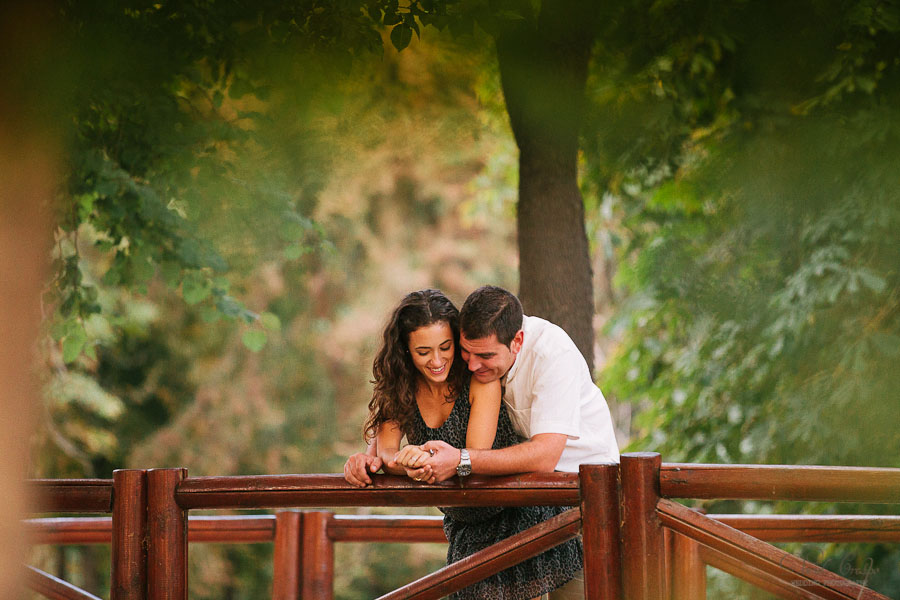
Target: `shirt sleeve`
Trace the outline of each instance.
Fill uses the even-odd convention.
[[[555,433],[564,434],[573,439],[580,438],[579,416],[580,410],[582,381],[587,375],[587,366],[580,353],[576,349],[562,351],[536,361],[532,392],[533,396],[530,419],[530,432],[532,436],[542,433]]]

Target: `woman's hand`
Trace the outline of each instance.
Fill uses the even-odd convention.
[[[421,446],[411,445],[407,445],[396,454],[392,462],[399,466],[409,469],[419,469],[431,455],[427,450],[423,450]]]
[[[424,467],[413,469],[405,468],[406,474],[408,477],[416,481],[424,483],[434,483],[435,479],[431,467],[427,465],[423,466]]]

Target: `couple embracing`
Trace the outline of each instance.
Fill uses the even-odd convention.
[[[440,290],[410,292],[392,312],[373,366],[374,390],[365,427],[369,450],[349,457],[343,471],[348,482],[361,487],[372,483],[369,474],[380,470],[430,483],[471,474],[494,475],[553,471],[578,472],[578,464],[618,462],[619,455],[608,407],[600,390],[593,383],[586,363],[573,341],[561,328],[540,318],[524,316],[517,296],[497,286],[483,286],[469,295],[460,312]],[[549,593],[549,599],[584,598],[581,541],[575,538],[454,594],[454,599],[500,599],[529,600]],[[562,512],[564,507],[470,507],[444,508],[444,529],[449,542],[448,563],[452,563]],[[405,435],[408,445],[400,447]]]

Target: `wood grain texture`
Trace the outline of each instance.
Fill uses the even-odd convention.
[[[300,600],[301,560],[302,513],[291,511],[285,511],[278,514],[275,532],[273,562],[273,591],[272,600]]]
[[[624,597],[630,600],[657,600],[665,596],[665,550],[662,526],[656,512],[656,506],[659,499],[659,477],[660,455],[656,453],[629,453],[622,455],[620,464],[622,492],[622,556]]]
[[[111,519],[111,600],[145,600],[147,593],[147,476],[145,470],[117,470],[113,472],[114,488],[113,515]]]
[[[301,548],[302,555],[301,562],[302,573],[301,586],[301,599],[313,598],[317,600],[331,600],[333,595],[334,559],[333,543],[328,536],[328,524],[332,516],[328,511],[308,511],[303,513],[302,541]]]
[[[621,598],[622,590],[622,573],[620,542],[619,482],[619,467],[616,463],[605,465],[580,465],[582,530],[584,549],[584,563],[585,595],[588,600],[612,600]]]
[[[392,515],[361,516],[355,515],[335,515],[328,523],[328,537],[336,542],[383,542],[410,543],[447,543],[443,528],[443,518],[439,516],[414,516]]]
[[[187,513],[175,503],[175,488],[187,475],[186,469],[175,469],[153,469],[148,471],[148,534],[149,538],[148,555],[148,599],[153,600],[187,600],[188,583],[187,578]]]
[[[793,500],[833,502],[900,503],[900,469],[875,468],[766,465],[731,465],[666,463],[660,469],[660,491],[662,496],[668,498]]]
[[[25,580],[28,588],[51,600],[101,600],[100,598],[54,576],[33,567],[27,566]]]
[[[373,475],[373,484],[365,488],[357,488],[346,482],[341,474],[274,475],[190,478],[179,484],[176,494],[177,503],[184,509],[269,508],[340,506],[480,506],[503,505],[507,506],[552,505],[574,506],[579,504],[578,475],[574,473],[534,473],[512,476],[498,477],[470,476],[462,487],[456,478],[434,485],[415,482],[403,477],[384,475]],[[509,490],[518,490],[513,495]]]
[[[746,534],[670,500],[663,499],[658,502],[657,512],[663,524],[680,533],[733,559],[738,563],[754,569],[755,576],[764,576],[768,579],[802,589],[802,593],[811,592],[822,598],[832,600],[888,600],[885,596],[873,591]]]
[[[33,512],[111,513],[112,509],[112,499],[113,479],[34,479],[27,482],[33,501]]]
[[[379,598],[379,600],[436,600],[566,541],[578,535],[580,528],[580,509],[573,508],[548,520],[441,569]]]

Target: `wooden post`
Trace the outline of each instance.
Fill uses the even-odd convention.
[[[300,549],[302,530],[302,513],[295,511],[283,511],[276,514],[273,566],[273,600],[299,600],[300,596],[301,564],[301,553]]]
[[[147,600],[147,555],[146,551],[147,523],[147,476],[145,470],[131,469],[114,470],[113,477],[113,498],[111,544],[111,600]]]
[[[302,540],[302,553],[301,564],[302,568],[301,591],[300,597],[304,600],[331,600],[333,596],[333,570],[334,558],[333,543],[328,536],[327,529],[328,522],[333,518],[332,513],[325,511],[310,511],[303,513]]]
[[[623,580],[624,596],[626,600],[658,600],[664,597],[664,543],[661,523],[655,510],[659,499],[659,474],[661,459],[659,453],[628,453],[621,456],[622,502],[622,518]]]
[[[618,478],[619,468],[616,463],[595,465],[581,465],[579,470],[580,478],[582,530],[584,551],[585,596],[587,600],[621,600],[622,594],[620,536],[619,517],[619,485]]]
[[[701,557],[699,544],[689,538],[668,529],[671,535],[672,543],[672,588],[671,600],[704,600],[706,596],[706,572],[705,565]]]
[[[148,494],[148,511],[147,524],[149,537],[148,556],[148,600],[188,600],[187,566],[188,539],[187,534],[187,511],[178,506],[175,500],[175,492],[177,485],[187,477],[187,470],[182,468],[152,469],[147,472]]]

